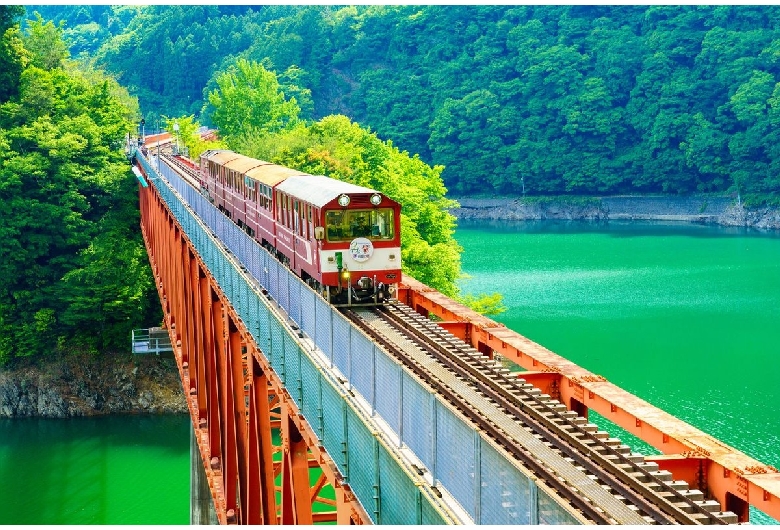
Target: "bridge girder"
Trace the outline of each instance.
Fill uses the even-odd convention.
[[[322,446],[258,346],[154,188],[139,187],[141,226],[163,311],[165,323],[170,335],[198,446],[214,502],[217,518],[221,524],[311,524],[315,522],[334,522],[338,524],[364,524],[372,522],[341,476],[334,462]],[[324,485],[333,486],[335,502],[321,497]],[[333,505],[333,511],[314,513],[314,502]],[[312,467],[321,470],[321,476],[312,484],[309,477]],[[273,434],[278,429],[282,447],[273,445]],[[282,453],[281,462],[274,462],[275,453]]]

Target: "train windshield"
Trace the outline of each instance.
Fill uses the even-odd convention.
[[[394,238],[394,225],[393,210],[389,208],[380,208],[367,210],[334,210],[326,211],[325,220],[327,237],[328,241],[350,241],[357,237],[363,237],[373,240],[389,240]]]

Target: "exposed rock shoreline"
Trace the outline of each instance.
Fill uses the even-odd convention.
[[[512,197],[478,198],[454,198],[461,206],[450,210],[457,219],[514,220],[580,220],[589,221],[636,220],[678,221],[752,228],[760,230],[780,230],[780,210],[771,208],[747,209],[730,197],[697,196],[683,197],[655,196],[614,196],[610,197],[578,198],[569,200],[565,198],[548,199]]]
[[[16,363],[13,368],[0,368],[0,418],[29,417],[61,418],[110,414],[175,414],[188,412],[177,369],[173,359],[165,359],[155,355],[107,354],[99,356],[66,356],[54,359],[46,358]]]

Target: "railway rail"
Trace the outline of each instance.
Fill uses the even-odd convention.
[[[546,483],[557,491],[588,519],[598,524],[728,524],[737,522],[737,514],[722,511],[718,501],[704,500],[704,494],[682,481],[673,481],[670,473],[658,469],[657,463],[645,462],[643,455],[631,452],[628,447],[540,391],[494,361],[489,360],[439,326],[400,303],[367,309],[342,310],[346,317],[411,370]]]

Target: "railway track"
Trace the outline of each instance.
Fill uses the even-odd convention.
[[[508,370],[482,356],[474,349],[402,304],[391,304],[375,308],[341,309],[348,318],[387,351],[393,355],[529,469],[567,500],[588,519],[598,524],[728,524],[737,522],[736,514],[722,511],[718,501],[705,500],[702,492],[681,481],[673,481],[671,475],[613,438],[523,380],[508,374]],[[196,189],[200,189],[200,181],[196,170],[173,156],[161,152],[161,157]]]
[[[645,462],[643,455],[631,452],[628,447],[540,391],[495,362],[488,360],[474,349],[401,303],[374,308],[342,309],[344,315],[466,416],[589,519],[598,524],[726,524],[738,522],[736,514],[722,511],[718,501],[704,500],[703,494],[682,481],[673,481],[670,473],[658,469],[657,463]]]
[[[201,178],[198,170],[195,169],[183,162],[177,157],[169,153],[162,152],[160,156],[167,164],[173,168],[196,190],[201,191],[202,188],[201,183]]]

